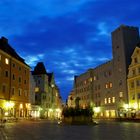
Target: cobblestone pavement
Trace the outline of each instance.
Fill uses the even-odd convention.
[[[112,122],[102,122],[98,124],[100,125],[91,126],[93,125],[78,125],[80,126],[72,125],[58,125],[58,124],[54,122],[42,121],[19,121],[21,122],[13,123],[7,123],[4,128],[0,128],[0,140],[133,140],[139,140],[140,138],[140,132],[139,134],[140,127],[140,123],[136,123]]]

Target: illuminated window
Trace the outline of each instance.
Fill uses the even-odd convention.
[[[84,84],[86,84],[87,83],[85,79]]]
[[[112,88],[112,83],[109,83],[110,88]]]
[[[91,82],[94,80],[91,78],[88,80]]]
[[[35,92],[39,92],[39,87],[36,87],[35,90]]]
[[[119,97],[122,98],[123,96],[123,92],[119,92]]]
[[[108,84],[106,84],[105,87],[108,88]]]
[[[106,105],[107,103],[107,99],[106,97],[104,101],[105,103]]]
[[[112,102],[115,103],[115,97],[112,97]]]
[[[94,76],[94,82],[96,80],[96,76]]]
[[[5,58],[5,64],[9,65],[7,64],[9,64],[9,59],[7,58]]]
[[[108,98],[108,103],[111,103],[111,98]]]

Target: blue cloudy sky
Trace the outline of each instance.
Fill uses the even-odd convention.
[[[8,38],[10,43],[15,49],[26,61],[32,68],[35,66],[38,61],[43,61],[46,67],[48,72],[54,72],[55,74],[56,82],[60,88],[61,94],[64,100],[66,99],[73,85],[73,79],[74,75],[78,75],[83,72],[90,68],[95,67],[100,64],[105,62],[112,58],[111,47],[111,38],[110,33],[121,24],[131,25],[140,27],[140,4],[139,0],[0,0],[0,36],[4,36]]]

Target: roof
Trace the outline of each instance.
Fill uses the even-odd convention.
[[[48,77],[48,81],[50,84],[53,77],[53,73],[47,73]]]
[[[45,67],[43,63],[44,62],[38,62],[34,69],[34,71],[32,71],[33,76],[34,75],[47,74]]]
[[[13,57],[23,63],[27,65],[24,60],[24,59],[19,56],[13,48],[9,45],[8,40],[7,38],[3,37],[1,37],[0,40],[0,50],[1,50]]]

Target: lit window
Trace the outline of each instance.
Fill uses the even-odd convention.
[[[86,84],[87,83],[85,79],[84,84]]]
[[[106,84],[105,87],[108,88],[108,84]]]
[[[123,97],[123,92],[119,92],[119,96],[120,98]]]
[[[7,58],[5,58],[5,64],[9,65],[7,64],[9,64],[9,59]]]
[[[91,83],[93,79],[91,78],[89,80]]]
[[[112,97],[112,102],[115,103],[115,97]]]
[[[96,80],[96,76],[94,76],[94,82]]]
[[[104,101],[105,103],[106,105],[107,103],[107,99],[106,97]]]
[[[111,98],[108,98],[108,103],[111,103]]]
[[[110,88],[112,88],[112,83],[109,83]]]
[[[39,87],[36,87],[35,90],[35,92],[39,92]]]

